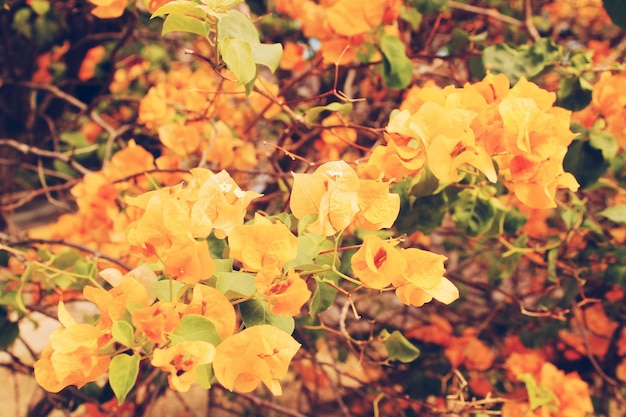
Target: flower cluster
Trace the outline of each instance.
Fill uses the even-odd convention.
[[[294,182],[290,202],[291,211],[299,220],[308,215],[317,215],[317,219],[307,226],[307,230],[317,235],[326,236],[334,235],[352,224],[360,228],[373,231],[391,227],[398,216],[400,205],[399,195],[389,192],[390,182],[384,182],[380,179],[360,179],[355,170],[342,160],[324,163],[313,174],[294,173]]]
[[[562,169],[563,159],[574,135],[569,129],[570,111],[553,106],[557,96],[522,78],[514,87],[510,88],[507,76],[489,74],[483,81],[458,88],[451,86],[441,89],[429,86],[410,90],[402,108],[392,114],[387,130],[388,143],[373,150],[366,172],[373,176],[382,173],[389,178],[402,178],[407,175],[415,175],[427,167],[443,184],[459,181],[459,168],[470,166],[484,174],[490,181],[495,182],[499,175],[506,185],[522,203],[535,208],[555,207],[555,193],[560,187],[576,191],[579,185],[574,177]]]
[[[384,289],[390,286],[394,288],[399,299],[405,304],[420,307],[434,298],[448,305],[459,297],[458,290],[453,283],[443,276],[445,271],[444,263],[447,258],[445,256],[414,248],[402,249],[396,248],[392,242],[384,241],[375,235],[366,235],[362,245],[351,259],[353,273],[362,282],[365,287],[377,289]]]
[[[116,270],[106,270],[101,274],[115,285],[109,290],[87,286],[84,291],[85,298],[95,303],[100,311],[100,317],[95,324],[78,324],[67,311],[63,302],[59,303],[59,317],[62,327],[56,330],[41,357],[35,364],[35,375],[39,384],[48,391],[56,392],[69,385],[81,386],[98,378],[106,372],[116,353],[114,349],[114,342],[130,350],[147,352],[151,357],[151,364],[168,373],[169,384],[172,389],[185,392],[203,375],[207,375],[206,367],[213,366],[216,379],[228,389],[249,392],[262,382],[275,394],[281,394],[278,380],[284,376],[291,360],[300,346],[289,334],[273,326],[263,325],[246,328],[236,333],[237,321],[235,310],[224,294],[212,287],[196,283],[190,295],[174,301],[156,300],[149,287],[158,281],[156,276],[148,267],[140,267],[123,276]],[[215,328],[215,334],[190,335],[185,323],[189,317],[207,321]],[[115,334],[121,323],[133,331],[126,339]],[[208,336],[219,343],[206,341]]]

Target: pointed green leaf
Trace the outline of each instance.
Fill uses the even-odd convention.
[[[181,282],[169,279],[165,279],[156,282],[150,285],[149,289],[153,292],[160,301],[169,302],[173,302],[178,300],[180,296],[180,291],[186,285]]]
[[[257,325],[268,324],[278,328],[290,334],[294,332],[295,324],[294,319],[290,317],[279,316],[272,313],[267,309],[267,303],[252,299],[243,303],[239,304],[241,314],[244,323],[246,327],[251,327]]]
[[[221,19],[218,24],[219,42],[220,42],[225,38],[238,39],[253,44],[260,44],[259,34],[257,29],[249,18],[238,10],[231,9],[233,10],[229,10],[228,15]]]
[[[603,4],[605,9],[607,13],[610,17],[614,24],[622,28],[622,29],[626,29],[626,2],[623,0],[603,0]]]
[[[193,17],[187,16],[180,13],[172,13],[167,16],[163,24],[162,35],[172,32],[186,32],[196,34],[204,37],[208,37],[209,29],[208,24]]]
[[[134,330],[132,325],[125,321],[114,321],[112,328],[112,336],[115,341],[123,345],[128,347],[132,347],[135,343],[134,338]]]
[[[265,66],[270,69],[271,73],[275,72],[279,65],[282,56],[283,50],[282,45],[278,43],[270,44],[265,44],[259,43],[257,44],[251,43],[254,60],[257,64]]]
[[[199,8],[197,3],[189,0],[175,0],[167,3],[160,7],[152,14],[151,19],[162,16],[175,13],[202,18],[206,17],[206,13]]]
[[[214,325],[208,318],[200,315],[190,314],[182,318],[180,326],[170,335],[170,339],[174,345],[175,344],[185,341],[204,341],[216,346],[221,342],[221,338]]]
[[[405,45],[398,37],[390,35],[382,35],[380,43],[381,51],[383,55],[383,78],[386,85],[392,89],[401,89],[407,87],[412,80],[413,72],[413,68],[412,63],[405,53]]]
[[[205,365],[200,365],[195,368],[197,376],[195,382],[197,384],[203,389],[207,390],[211,388],[211,381],[213,377],[213,370],[211,364],[203,364]]]
[[[322,282],[317,281],[315,290],[311,298],[311,303],[309,313],[310,318],[314,318],[320,313],[330,308],[333,304],[338,291],[333,287],[329,285]]]
[[[119,404],[122,404],[130,391],[134,386],[138,375],[140,358],[139,354],[130,355],[122,354],[112,358],[109,368],[109,383],[117,399]]]
[[[216,288],[225,295],[229,300],[252,296],[256,292],[255,281],[255,275],[241,272],[221,272],[217,274],[217,279]]]
[[[619,205],[612,206],[605,209],[598,213],[598,215],[606,218],[611,221],[615,223],[622,224],[626,224],[626,204],[617,204]]]
[[[396,360],[404,363],[408,363],[418,358],[420,354],[420,350],[409,341],[404,336],[400,331],[396,330],[390,333],[384,328],[379,335],[381,341],[384,345],[388,353],[390,360]]]
[[[219,44],[220,53],[229,70],[231,70],[238,78],[239,84],[247,84],[255,78],[256,74],[256,66],[252,52],[252,48],[249,42],[241,39],[223,38]]]

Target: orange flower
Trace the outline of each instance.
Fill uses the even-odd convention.
[[[159,301],[149,307],[134,309],[131,313],[131,320],[138,334],[145,334],[150,341],[159,344],[167,342],[167,335],[171,333],[180,326],[180,316],[175,310],[175,304]]]
[[[78,79],[82,81],[86,81],[94,77],[95,77],[95,68],[102,60],[106,54],[105,46],[99,45],[88,50],[82,63],[81,64],[78,75]]]
[[[168,277],[189,284],[194,284],[211,277],[215,270],[215,263],[210,254],[207,241],[197,241],[193,240],[187,244],[167,253],[167,255],[162,259],[165,265],[165,272]]]
[[[375,235],[366,235],[363,240],[363,244],[356,253],[352,256],[351,261],[352,269],[355,276],[360,279],[365,286],[370,288],[381,289],[385,288],[395,281],[401,278],[407,266],[407,260],[402,255],[399,249],[395,248],[394,244],[384,241]]]
[[[283,316],[294,316],[300,313],[301,307],[311,298],[311,292],[308,288],[305,280],[301,278],[299,274],[292,270],[289,270],[286,277],[281,279],[275,280],[273,284],[266,289],[265,293],[268,297],[268,308],[272,313]]]
[[[281,69],[286,70],[300,71],[303,70],[306,64],[305,58],[306,46],[305,44],[288,41],[284,43],[284,48],[282,57],[279,65]]]
[[[97,6],[90,12],[97,17],[102,19],[115,18],[120,17],[123,13],[127,4],[127,0],[89,0],[89,2]]]
[[[408,265],[401,277],[392,283],[396,288],[396,294],[401,301],[407,305],[420,306],[430,301],[434,298],[445,304],[449,304],[459,297],[459,291],[453,283],[442,275],[445,271],[444,262],[447,258],[445,256],[414,248],[409,248],[401,251]]]
[[[291,360],[301,346],[289,334],[271,325],[258,325],[246,329],[225,339],[217,346],[213,366],[215,376],[220,384],[231,391],[252,392],[262,381],[274,395],[280,395],[282,391],[279,380],[286,375]]]
[[[189,200],[193,204],[192,213],[197,212],[199,216],[208,220],[212,223],[215,235],[219,238],[224,238],[238,225],[242,225],[248,206],[251,201],[263,195],[252,191],[243,191],[225,170],[215,174],[206,169],[195,168],[190,171],[194,177],[193,186],[193,195]]]
[[[324,236],[331,236],[344,229],[353,221],[359,210],[358,199],[358,193],[360,182],[356,172],[346,163],[342,161],[335,161],[323,164],[312,174],[293,173],[294,180],[290,203],[291,210],[296,217],[300,219],[309,214],[318,214],[317,220],[308,226],[307,230],[312,233]]]
[[[164,145],[174,153],[181,156],[186,156],[194,153],[199,147],[202,140],[201,132],[196,124],[187,125],[176,123],[163,124],[158,129],[159,139]]]
[[[34,371],[37,382],[46,390],[52,392],[57,392],[70,385],[74,385],[79,388],[86,384],[99,378],[108,368],[110,361],[110,356],[102,355],[98,352],[110,338],[99,328],[86,324],[77,324],[67,311],[62,301],[59,307],[59,320],[63,327],[57,329],[50,337],[50,344],[44,348],[40,358],[34,365]]]
[[[257,214],[253,225],[241,225],[234,228],[228,238],[231,257],[242,262],[245,269],[252,271],[258,271],[265,267],[272,266],[280,269],[283,265],[297,256],[298,240],[283,223],[272,223],[267,219]]]
[[[171,187],[154,191],[135,198],[127,197],[126,201],[129,205],[143,208],[144,212],[140,219],[130,224],[128,229],[127,236],[128,241],[131,245],[140,249],[140,253],[147,260],[156,260],[155,256],[164,257],[168,251],[175,250],[185,246],[194,238],[194,233],[201,233],[205,238],[210,232],[210,226],[194,230],[187,203],[179,198],[181,187]]]
[[[168,380],[170,388],[179,392],[187,392],[198,377],[197,370],[197,366],[206,365],[213,361],[215,354],[215,348],[212,344],[202,341],[182,341],[175,345],[167,348],[158,348],[154,350],[151,364],[169,373]]]
[[[85,287],[83,291],[84,297],[88,300],[96,304],[100,312],[100,318],[96,327],[109,331],[114,321],[121,320],[125,314],[128,304],[135,304],[146,307],[150,304],[151,298],[145,288],[139,281],[130,275],[118,285],[108,291],[102,289],[89,286]]]
[[[398,194],[393,193],[389,193],[389,189],[390,183],[377,180],[367,180],[361,179],[358,197],[358,203],[360,210],[356,215],[355,222],[356,227],[374,231],[379,229],[392,227],[399,213],[400,205],[400,198]]]
[[[234,333],[236,326],[236,313],[231,303],[221,292],[214,288],[203,284],[199,284],[194,286],[192,298],[191,302],[182,308],[181,312],[183,316],[191,314],[201,315],[209,319],[215,326],[217,331],[223,340]]]

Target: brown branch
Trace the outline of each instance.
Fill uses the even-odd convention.
[[[16,209],[31,201],[38,196],[50,192],[62,190],[73,187],[73,186],[81,181],[81,179],[75,179],[65,183],[49,186],[45,189],[39,189],[21,193],[25,195],[22,197],[17,197],[13,203],[5,204],[0,205],[0,211],[11,211]]]
[[[474,6],[467,4],[460,3],[456,1],[451,0],[446,3],[446,5],[451,8],[461,10],[477,14],[484,15],[503,22],[517,27],[524,27],[525,23],[519,20],[501,13],[496,10],[480,7]]]
[[[531,0],[524,0],[524,25],[526,29],[531,37],[535,42],[541,39],[541,37],[539,33],[532,20],[533,16],[532,15],[532,7]]]
[[[0,146],[7,146],[15,149],[24,154],[31,154],[43,157],[57,159],[68,164],[78,171],[82,174],[85,175],[91,172],[91,171],[73,159],[71,154],[50,151],[25,144],[13,139],[3,138],[0,141]]]
[[[236,392],[235,394],[253,403],[254,405],[269,408],[290,417],[308,417],[308,416],[299,412],[280,405],[267,400],[265,400],[251,394]],[[217,384],[213,387],[219,388],[225,391],[227,389]]]
[[[5,244],[10,247],[44,244],[67,246],[81,251],[89,253],[98,258],[110,261],[128,271],[132,270],[132,267],[119,259],[105,254],[99,251],[80,244],[59,239],[35,239],[11,240],[5,233],[0,233],[0,237],[2,240],[6,240]]]

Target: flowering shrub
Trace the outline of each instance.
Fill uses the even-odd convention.
[[[287,0],[260,2],[236,0],[80,1],[68,6],[55,1],[8,1],[0,14],[9,45],[31,42],[36,51],[24,80],[8,60],[0,88],[26,100],[0,119],[0,144],[18,179],[1,199],[6,214],[41,196],[66,209],[53,223],[20,231],[9,221],[0,237],[0,348],[10,353],[10,370],[32,375],[45,394],[26,414],[47,415],[55,406],[74,416],[157,414],[159,399],[174,392],[185,409],[185,398],[207,394],[210,414],[220,407],[239,415],[501,415],[582,416],[610,412],[626,405],[626,338],[624,312],[626,217],[624,208],[623,47],[609,54],[602,42],[617,43],[615,32],[626,26],[623,10],[616,2],[551,2],[544,11],[530,4],[479,2],[475,5],[441,0]],[[26,323],[40,314],[59,322],[40,352],[21,336]],[[565,27],[587,42],[569,50]],[[17,129],[5,121],[22,111],[26,124]],[[76,16],[94,32],[74,33]],[[33,356],[23,360],[16,352],[21,342]]]

